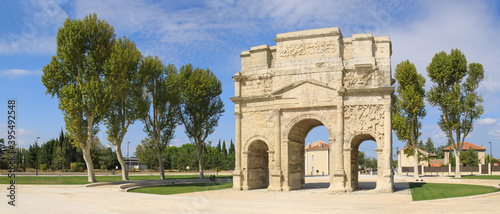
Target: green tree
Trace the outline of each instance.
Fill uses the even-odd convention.
[[[47,148],[50,147],[46,145],[48,145],[50,141],[48,141],[40,146],[38,150],[38,164],[43,164],[50,165],[50,154]]]
[[[99,162],[98,162],[101,167],[104,166],[106,170],[106,174],[107,176],[108,169],[115,164],[113,164],[116,155],[114,155],[111,148],[104,148],[101,152],[99,159]],[[123,169],[123,166],[122,167]]]
[[[56,168],[56,169],[60,169],[63,170],[65,162],[66,162],[66,156],[65,149],[58,147],[55,152],[54,161],[53,161]]]
[[[187,167],[189,167],[189,170],[193,170],[197,168],[198,162],[197,156],[196,149],[195,145],[191,144],[183,144],[180,148],[180,156],[178,160],[177,159],[177,164],[178,170],[183,171],[187,170]]]
[[[214,73],[207,69],[194,68],[190,63],[181,67],[180,73],[181,93],[181,111],[180,118],[185,127],[185,133],[196,147],[198,157],[199,171],[201,180],[203,177],[203,169],[202,146],[209,135],[214,132],[215,128],[218,124],[218,120],[224,111],[224,105],[220,97],[222,90],[221,83],[217,78]]]
[[[144,59],[142,64],[139,69],[140,78],[144,85],[144,89],[147,94],[147,104],[145,117],[142,119],[145,125],[144,130],[153,141],[157,154],[161,179],[165,179],[162,154],[163,149],[167,146],[170,140],[173,139],[175,130],[179,120],[178,114],[179,100],[179,87],[177,81],[177,70],[174,65],[169,64],[166,68],[157,56],[153,57],[149,56]]]
[[[431,138],[429,137],[426,142],[424,148],[424,150],[428,152],[433,154],[436,153],[436,147],[435,149],[434,144]]]
[[[474,149],[470,148],[461,154],[462,158],[461,156],[461,163],[465,165],[466,166],[478,166],[478,155],[476,151]]]
[[[409,149],[405,150],[405,153],[408,157],[413,152],[414,160],[418,160],[419,156],[418,147],[419,137],[421,134],[421,121],[426,115],[424,100],[425,94],[425,79],[422,75],[418,74],[415,66],[408,60],[406,60],[397,65],[395,71],[395,76],[396,80],[399,84],[396,90],[397,94],[394,98],[392,118],[392,125],[398,139],[406,143]],[[418,161],[414,161],[414,177],[418,179]]]
[[[180,151],[179,147],[173,146],[169,146],[163,151],[164,155],[162,156],[166,157],[165,160],[166,158],[165,166],[163,166],[167,169],[177,169],[177,160],[179,159],[180,155]]]
[[[224,158],[222,154],[221,142],[219,138],[219,141],[216,148],[215,160],[215,167],[219,170],[224,167]]]
[[[221,153],[221,165],[226,166],[227,166],[228,161],[228,157],[227,157],[228,155],[226,147],[226,144],[224,140],[223,143]],[[227,167],[222,167],[225,168]]]
[[[137,49],[134,42],[125,37],[118,39],[114,46],[113,51],[107,64],[107,69],[113,70],[118,74],[120,70],[124,72],[124,76],[115,84],[115,93],[120,95],[118,97],[112,104],[111,108],[105,115],[105,122],[107,129],[108,139],[111,144],[114,145],[117,157],[122,169],[122,180],[128,180],[128,174],[125,161],[121,149],[122,143],[129,126],[141,118],[144,118],[146,111],[146,102],[142,94],[142,83],[140,80],[138,71],[142,55]]]
[[[92,137],[99,131],[98,125],[102,119],[103,113],[107,112],[110,105],[116,98],[115,89],[115,78],[119,78],[124,75],[108,69],[105,65],[111,54],[115,41],[115,36],[113,27],[103,20],[98,19],[96,13],[87,16],[82,20],[72,20],[67,18],[57,33],[57,54],[53,56],[51,62],[43,68],[42,82],[47,89],[47,93],[59,98],[59,108],[63,111],[66,129],[76,145],[81,147],[88,172],[88,182],[96,182],[93,163],[90,155]]]
[[[5,155],[7,151],[7,146],[5,146],[5,142],[3,138],[0,138],[0,169],[7,169],[8,167],[8,166]]]
[[[424,144],[422,140],[419,140],[419,142],[417,146],[418,148],[424,150],[425,148]]]
[[[226,163],[225,169],[227,170],[231,170],[234,169],[235,165],[235,147],[231,138],[230,145],[227,158],[226,159],[227,162]]]
[[[358,153],[358,165],[364,167],[365,165],[366,156],[364,152],[363,153],[362,151]]]
[[[146,139],[141,140],[141,145],[136,146],[136,151],[135,156],[137,156],[142,164],[145,164],[151,168],[149,169],[153,169],[153,168],[158,162],[158,160],[156,156],[156,152],[154,144],[154,141],[149,137],[144,138]]]
[[[472,63],[468,65],[465,55],[459,49],[452,49],[449,55],[443,51],[436,54],[427,68],[428,75],[434,84],[428,94],[427,100],[433,107],[438,107],[442,114],[438,124],[441,129],[446,135],[452,143],[455,159],[455,178],[461,177],[459,163],[461,151],[466,138],[473,129],[473,122],[478,119],[484,111],[482,104],[483,99],[477,92],[478,85],[484,78],[484,70],[482,65],[478,63]]]

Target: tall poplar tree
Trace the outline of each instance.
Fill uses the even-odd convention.
[[[125,37],[118,39],[113,49],[110,59],[107,64],[107,69],[124,74],[115,85],[115,93],[119,95],[117,99],[112,104],[111,108],[105,115],[105,123],[107,128],[108,140],[115,146],[115,150],[117,157],[122,169],[122,180],[128,180],[128,174],[126,164],[122,154],[121,147],[124,138],[129,126],[139,119],[144,117],[146,109],[146,101],[143,95],[143,84],[139,77],[139,68],[142,55],[137,49],[134,42]]]
[[[103,113],[107,111],[110,105],[117,96],[114,89],[115,78],[122,75],[113,70],[105,69],[105,65],[111,54],[115,41],[115,36],[113,27],[105,21],[98,18],[95,13],[87,16],[82,20],[78,19],[72,20],[67,18],[57,33],[57,54],[53,56],[51,62],[43,68],[42,82],[47,89],[46,93],[59,98],[59,108],[64,113],[65,126],[70,138],[74,140],[74,143],[82,148],[84,158],[87,168],[89,182],[96,182],[90,151],[92,146],[91,142],[94,136],[98,131],[98,125],[102,119]]]
[[[408,60],[406,60],[397,65],[395,71],[395,76],[398,86],[396,90],[397,94],[394,97],[392,122],[393,130],[395,130],[399,140],[406,142],[407,146],[404,152],[408,156],[413,155],[414,159],[414,177],[418,179],[418,164],[419,156],[418,147],[419,137],[421,134],[421,121],[426,115],[424,100],[425,95],[425,91],[424,87],[425,83],[425,79],[422,75],[418,74],[415,66]]]
[[[482,105],[483,99],[477,91],[479,84],[484,78],[484,70],[482,65],[478,63],[472,63],[468,65],[465,55],[459,49],[452,49],[449,55],[443,51],[436,54],[427,68],[428,75],[434,84],[428,94],[427,99],[430,104],[440,110],[442,114],[438,124],[441,129],[446,135],[451,142],[455,158],[455,178],[461,177],[460,172],[460,154],[466,138],[473,129],[473,122],[481,117],[484,110]]]
[[[190,63],[181,67],[180,71],[181,105],[181,111],[180,118],[185,127],[185,133],[196,147],[198,157],[199,171],[201,180],[203,177],[203,169],[202,146],[209,135],[214,132],[215,128],[218,124],[218,120],[224,111],[224,105],[220,97],[222,90],[221,83],[217,78],[214,73],[207,69],[194,68]]]
[[[143,61],[139,69],[139,75],[144,87],[147,97],[146,114],[142,119],[145,125],[144,130],[153,140],[157,155],[161,179],[165,179],[162,154],[163,150],[174,136],[174,130],[179,122],[179,86],[177,80],[178,72],[174,65],[169,64],[166,68],[157,56],[153,57],[148,55]]]

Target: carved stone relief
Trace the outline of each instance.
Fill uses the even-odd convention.
[[[361,70],[350,70],[345,73],[343,82],[345,87],[358,86],[368,86],[371,81],[373,77],[371,76],[373,76],[371,71]]]
[[[336,47],[334,43],[330,40],[320,40],[318,41],[311,41],[295,43],[282,44],[278,50],[278,56],[283,58],[290,57],[295,57],[307,55],[316,55],[326,53],[332,53],[336,51]]]
[[[354,106],[344,106],[344,136],[345,142],[350,143],[349,141],[353,136],[356,132],[361,132],[366,131],[374,134],[377,136],[373,136],[376,140],[381,142],[383,134],[384,120],[384,114],[383,105],[356,105]]]
[[[251,93],[251,94],[258,93],[256,94],[263,93],[269,93],[272,91],[272,87],[273,81],[271,77],[266,77],[262,78],[253,78],[245,80],[244,84],[245,86],[244,90]]]

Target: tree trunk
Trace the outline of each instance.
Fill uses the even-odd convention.
[[[127,181],[129,180],[128,175],[128,170],[126,166],[126,163],[123,157],[121,150],[121,144],[119,145],[115,145],[115,146],[117,157],[118,160],[122,169],[122,180]]]
[[[196,146],[198,158],[199,164],[200,179],[203,179],[204,177],[203,167],[203,163],[201,151],[201,144],[196,143],[198,144]]]
[[[161,180],[164,180],[165,178],[164,169],[161,151],[159,143],[159,139],[157,140],[156,141],[157,153],[159,165],[160,174]]]
[[[416,148],[414,148],[414,176],[412,177],[417,178],[419,178],[419,169],[418,171],[419,158],[418,149]]]
[[[460,178],[461,176],[460,163],[461,165],[460,160],[460,152],[455,151],[454,153],[455,159],[455,163],[456,161],[455,165],[456,169],[455,167],[455,178]]]
[[[84,160],[86,164],[87,168],[88,176],[88,181],[91,182],[97,182],[94,171],[93,164],[90,152],[90,146],[88,145],[86,146],[81,146]],[[89,142],[87,142],[87,144],[92,144]]]

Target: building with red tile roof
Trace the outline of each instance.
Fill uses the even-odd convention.
[[[484,165],[485,163],[485,153],[486,149],[484,147],[480,146],[478,146],[469,142],[464,142],[462,148],[462,152],[467,150],[470,148],[474,150],[475,150],[478,155],[478,159],[479,159],[478,163]],[[454,151],[455,150],[451,147],[453,146],[450,146],[443,149],[444,153],[444,163],[445,165],[449,163],[449,161],[450,151]]]
[[[329,175],[329,144],[324,142],[320,140],[313,143],[309,144],[305,147],[305,171],[306,175]]]
[[[413,167],[414,165],[414,155],[408,156],[404,153],[404,151],[408,146],[397,151],[398,165],[398,173],[401,174],[402,172],[402,167]],[[430,166],[429,157],[437,157],[437,155],[428,152],[422,149],[418,148],[417,149],[421,157],[425,157],[424,158],[420,158],[418,165]]]

